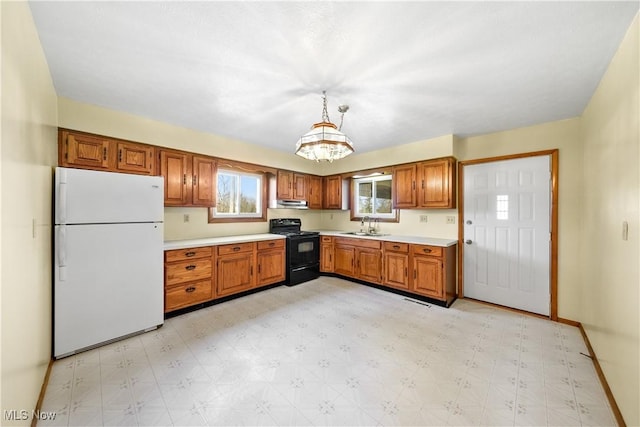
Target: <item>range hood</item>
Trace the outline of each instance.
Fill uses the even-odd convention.
[[[284,209],[282,208],[291,209],[309,209],[309,207],[306,200],[276,200],[276,208],[279,208]]]
[[[268,207],[271,209],[308,209],[308,202],[304,200],[281,200],[275,198],[277,193],[276,188],[277,182],[276,177],[272,175],[269,179],[268,183],[269,185],[269,200]]]
[[[307,201],[299,200],[276,200],[275,202],[275,206],[269,206],[272,207],[278,208],[299,209],[308,209],[308,206]]]

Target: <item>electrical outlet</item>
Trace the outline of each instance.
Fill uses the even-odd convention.
[[[449,224],[455,224],[455,216],[446,216],[446,223]]]
[[[419,222],[423,223],[427,223],[428,221],[428,216],[426,215],[420,215],[419,220]]]
[[[190,217],[189,214],[184,214],[183,217],[183,221],[184,223],[188,223],[190,221]]]

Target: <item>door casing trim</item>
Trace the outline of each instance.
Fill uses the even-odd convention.
[[[539,151],[462,161],[458,162],[458,175],[457,179],[458,185],[458,241],[458,298],[464,298],[464,193],[464,167],[470,165],[539,156],[550,156],[551,164],[551,175],[550,232],[551,236],[550,249],[550,313],[549,318],[554,321],[558,320],[558,231],[558,223],[559,149]]]

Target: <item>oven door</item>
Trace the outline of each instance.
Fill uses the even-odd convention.
[[[289,269],[295,269],[301,267],[318,265],[320,258],[319,238],[318,234],[313,236],[293,236],[289,237]]]

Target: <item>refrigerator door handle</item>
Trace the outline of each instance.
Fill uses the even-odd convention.
[[[67,260],[67,231],[65,225],[60,225],[57,232],[58,238],[56,244],[57,257],[58,265],[56,266],[58,281],[63,282],[67,280],[67,266],[66,268]]]
[[[67,186],[66,182],[60,181],[58,188],[58,206],[57,211],[58,219],[57,217],[58,223],[63,224],[66,222],[66,217],[67,195]]]
[[[58,232],[58,267],[66,267],[66,261],[67,256],[66,249],[66,225],[60,225]]]

